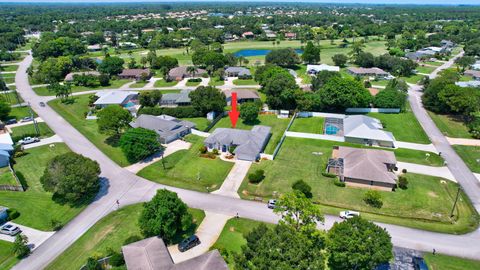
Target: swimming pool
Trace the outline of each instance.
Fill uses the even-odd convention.
[[[339,129],[337,126],[329,124],[328,123],[325,127],[325,134],[328,135],[336,135],[338,133]]]
[[[234,53],[235,56],[237,57],[244,56],[242,57],[259,56],[264,56],[270,52],[271,52],[271,50],[263,49],[244,49]],[[303,53],[303,50],[299,49],[295,49],[295,51],[299,54]]]
[[[135,103],[130,101],[130,102],[127,103],[123,106],[126,108],[132,107],[136,105]]]

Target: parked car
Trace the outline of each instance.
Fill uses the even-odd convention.
[[[17,122],[17,120],[15,119],[10,119],[6,121],[5,124],[7,125],[16,124]]]
[[[34,137],[26,137],[18,141],[19,146],[20,145],[24,145],[33,143],[41,141],[39,140],[41,139]]]
[[[339,217],[340,215],[340,218],[344,219],[348,219],[352,218],[356,216],[360,216],[360,213],[356,211],[352,211],[346,210],[348,211],[341,211]]]
[[[39,104],[41,107],[45,107],[46,106],[44,102],[40,102]]]
[[[420,257],[413,257],[413,261],[414,269],[417,270],[427,270],[429,269],[424,259]]]
[[[25,117],[21,119],[21,122],[26,122],[33,121],[33,117]]]
[[[193,235],[183,240],[178,244],[178,248],[180,252],[184,252],[200,244],[201,243],[199,239],[196,235]]]
[[[3,234],[9,235],[13,236],[19,233],[21,233],[21,229],[17,226],[15,226],[11,224],[6,224],[0,228],[0,233]]]
[[[270,199],[268,202],[267,207],[270,209],[274,209],[276,205],[277,200],[274,199]]]

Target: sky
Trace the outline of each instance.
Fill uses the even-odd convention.
[[[451,5],[480,5],[480,0],[262,0],[264,1],[256,0],[258,1],[250,0],[221,0],[217,2],[221,2],[291,2],[307,2],[330,3],[355,3],[378,4],[415,4],[419,5],[422,4]],[[99,3],[100,2],[130,2],[164,2],[168,3],[177,2],[205,2],[206,0],[147,0],[0,0],[0,2],[7,2],[11,3],[16,2],[43,2],[72,3],[76,3],[80,2],[84,3],[93,2]],[[207,1],[211,2],[215,2],[217,0],[207,0]]]

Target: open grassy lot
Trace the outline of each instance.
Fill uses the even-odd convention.
[[[78,86],[72,85],[71,89],[72,93],[85,91],[94,90],[111,89],[115,89],[119,88],[125,84],[130,82],[132,81],[124,79],[121,79],[117,80],[110,80],[110,85],[106,86],[102,86],[98,85],[93,87]],[[54,96],[55,94],[51,92],[44,86],[40,87],[36,87],[32,88],[37,95],[42,96]]]
[[[399,141],[411,142],[416,143],[428,144],[431,142],[411,110],[408,106],[406,111],[398,114],[371,113],[367,115],[376,118],[380,120],[384,126],[384,129],[393,133],[394,137]]]
[[[258,83],[253,79],[235,79],[234,81],[233,79],[233,84],[236,85],[242,86],[251,85],[258,85]]]
[[[453,147],[457,153],[463,160],[470,169],[471,171],[476,173],[480,173],[480,146],[470,146],[454,145]]]
[[[0,97],[10,104],[13,105],[19,104],[23,102],[23,100],[19,94],[15,91],[11,92],[5,93],[0,93]],[[10,90],[15,90],[11,88],[13,87],[9,87]]]
[[[9,269],[15,265],[19,260],[16,257],[12,251],[13,245],[13,243],[5,241],[0,240],[0,269]]]
[[[437,127],[445,136],[457,138],[467,138],[471,139],[472,137],[467,128],[465,124],[459,116],[451,115],[442,115],[434,113],[429,111],[429,115],[432,119]]]
[[[434,255],[429,253],[425,254],[424,258],[430,270],[473,270],[480,269],[480,261],[478,261],[457,257],[450,256],[441,254]]]
[[[0,191],[0,205],[16,209],[20,212],[20,216],[14,221],[20,224],[28,226],[45,231],[52,230],[51,220],[57,220],[64,224],[73,218],[83,210],[84,206],[74,207],[67,205],[60,205],[51,200],[52,194],[44,191],[40,181],[42,175],[49,160],[56,156],[70,151],[66,145],[62,143],[56,143],[54,147],[50,147],[47,145],[25,150],[27,154],[21,157],[15,158],[15,163],[14,168],[20,180],[25,183],[27,187],[27,191],[23,192]]]
[[[204,138],[194,135],[185,136],[185,139],[193,144],[189,150],[181,150],[170,155],[164,159],[165,167],[164,171],[162,161],[158,161],[141,170],[138,175],[145,178],[159,183],[177,187],[190,189],[205,192],[215,190],[219,188],[235,163],[223,161],[219,158],[211,159],[199,156],[199,149],[203,144]]]
[[[325,118],[321,117],[317,117],[301,118],[297,117],[290,128],[289,131],[298,132],[313,133],[318,134],[323,134],[324,130],[323,129]]]
[[[9,72],[16,71],[18,69],[18,65],[10,65],[4,66],[0,64],[1,68],[0,67],[0,72]]]
[[[182,118],[182,120],[184,120],[192,122],[196,124],[196,129],[202,131],[204,131],[208,126],[211,123],[207,118],[203,117],[196,117],[194,118]]]
[[[271,127],[271,136],[269,141],[264,151],[265,153],[269,154],[273,153],[283,134],[288,125],[290,119],[280,119],[275,115],[259,115],[257,123],[252,124],[248,124],[239,119],[236,126],[237,129],[244,129],[248,130],[252,129],[254,125],[263,125]],[[229,117],[224,117],[209,131],[212,132],[217,128],[231,128],[231,123]]]
[[[59,99],[52,100],[48,104],[67,121],[92,142],[97,147],[114,161],[121,166],[125,166],[130,165],[120,148],[117,146],[108,144],[107,141],[108,136],[98,132],[98,128],[96,120],[86,120],[84,114],[88,112],[89,94],[72,97],[75,101],[71,104],[62,103]]]
[[[30,109],[28,106],[25,106],[21,107],[15,107],[11,108],[11,110],[9,114],[9,119],[13,119],[14,118],[18,120],[19,120],[27,116],[31,116]],[[38,116],[35,113],[34,112],[34,117]]]
[[[38,122],[39,135],[36,135],[36,130],[33,123],[31,124],[15,127],[10,130],[12,130],[12,134],[11,134],[14,141],[16,141],[23,138],[23,137],[30,136],[34,136],[38,137],[43,138],[49,137],[54,135],[54,133],[46,123],[42,122],[40,122],[39,124]]]
[[[162,79],[163,80],[159,80],[155,81],[154,86],[155,87],[170,87],[174,86],[179,83],[176,81],[172,81],[168,82]]]
[[[452,220],[449,216],[454,200],[458,185],[453,182],[434,177],[416,174],[406,173],[409,183],[407,190],[398,189],[394,192],[380,192],[383,199],[383,205],[381,209],[373,208],[364,203],[363,197],[367,189],[349,187],[345,188],[335,186],[332,178],[324,177],[321,173],[325,171],[326,165],[332,151],[332,145],[336,143],[327,141],[292,138],[286,138],[279,153],[274,161],[264,161],[251,167],[250,172],[260,169],[264,169],[266,178],[258,185],[251,184],[245,179],[238,192],[243,198],[264,197],[274,197],[275,193],[280,194],[290,191],[293,183],[301,178],[312,187],[313,200],[321,205],[322,210],[326,213],[336,214],[342,209],[349,209],[361,211],[364,217],[373,220],[436,231],[441,231],[451,233],[464,233],[475,229],[478,224],[478,218],[467,198],[463,193],[456,214],[456,218]],[[396,157],[401,160],[400,156]]]
[[[138,224],[138,219],[143,208],[141,204],[134,204],[111,213],[99,221],[50,264],[45,269],[57,270],[64,269],[78,269],[87,262],[88,257],[94,256],[98,256],[102,257],[108,255],[109,250],[120,252],[122,246],[129,242],[134,242],[144,238],[141,233]],[[192,215],[194,220],[194,225],[181,235],[178,235],[179,242],[182,238],[194,233],[196,229],[203,219],[205,215],[203,211],[195,209],[188,209]]]

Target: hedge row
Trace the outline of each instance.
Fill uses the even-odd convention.
[[[144,107],[139,110],[138,114],[159,115],[165,114],[171,116],[178,118],[184,118],[201,117],[203,116],[199,111],[195,110],[193,106],[182,106],[178,107]]]

